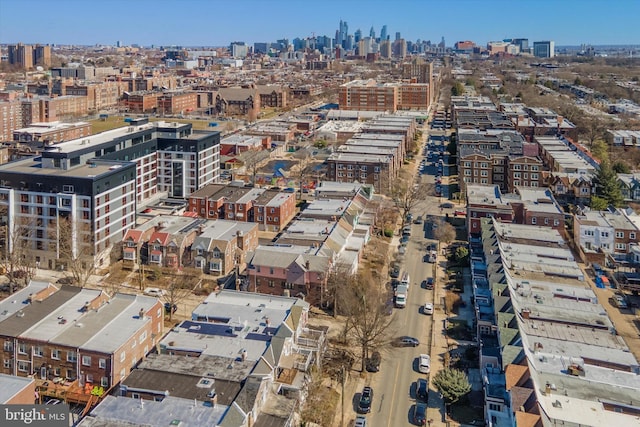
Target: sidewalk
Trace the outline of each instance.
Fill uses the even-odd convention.
[[[445,311],[444,300],[447,291],[443,288],[446,278],[446,269],[442,267],[446,264],[446,258],[441,251],[438,255],[434,291],[434,311],[432,320],[431,357],[431,368],[430,381],[436,373],[445,368],[444,363],[444,356],[448,352],[449,348],[448,338],[444,333],[447,316]],[[444,401],[431,382],[429,390],[427,414],[428,426],[435,427],[445,427],[456,426],[460,424],[451,422],[447,423],[447,418],[445,412]]]

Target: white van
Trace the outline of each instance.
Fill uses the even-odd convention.
[[[401,277],[402,277],[400,283],[407,286],[407,289],[410,285],[410,277],[408,273],[406,272],[404,272]]]

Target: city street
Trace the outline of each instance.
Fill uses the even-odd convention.
[[[434,291],[424,289],[420,283],[427,278],[432,277],[434,264],[423,262],[427,244],[437,242],[432,239],[432,224],[427,220],[423,224],[411,224],[412,232],[402,264],[402,272],[407,272],[410,276],[410,284],[407,305],[404,309],[395,309],[395,336],[410,336],[418,339],[420,343],[419,347],[396,348],[392,347],[382,353],[383,360],[379,372],[372,374],[370,384],[376,393],[371,413],[367,418],[372,427],[387,427],[407,425],[413,425],[413,411],[416,400],[416,381],[420,378],[428,378],[427,374],[419,373],[417,357],[422,353],[430,354],[433,323],[432,316],[423,314],[422,308],[427,301],[433,303]],[[432,218],[445,215],[440,208],[441,198],[432,193],[426,199],[418,202],[411,212],[414,217]],[[419,165],[416,169],[416,182],[420,185],[435,185],[435,167],[420,171]],[[424,141],[428,139],[426,127]],[[419,164],[422,155],[416,160]],[[446,176],[448,171],[444,171]]]

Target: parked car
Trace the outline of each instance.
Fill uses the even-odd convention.
[[[149,287],[150,288],[145,288],[143,292],[144,294],[145,295],[155,297],[159,297],[157,298],[164,296],[166,292],[163,290],[159,288],[155,288]]]
[[[366,370],[369,372],[378,372],[380,367],[381,357],[379,352],[375,351],[374,351],[368,359],[367,357],[366,364]]]
[[[413,420],[414,424],[420,426],[424,426],[426,423],[426,405],[423,403],[417,403],[414,407]]]
[[[414,224],[421,224],[423,223],[423,219],[422,216],[418,216],[414,221]]]
[[[426,403],[428,400],[428,382],[425,378],[421,378],[417,380],[416,387],[416,395],[417,399]]]
[[[426,281],[425,288],[428,290],[432,290],[434,287],[434,278],[432,277],[430,277],[426,279]]]
[[[466,216],[466,211],[462,210],[458,210],[454,211],[454,216]]]
[[[20,287],[17,283],[5,283],[1,285],[0,286],[0,291],[4,292],[8,292],[12,293],[17,291]]]
[[[433,305],[434,304],[426,302],[423,308],[423,313],[426,315],[432,315],[433,313],[434,307],[433,309]]]
[[[402,245],[406,245],[409,241],[409,236],[405,235],[403,235],[400,239],[400,244]]]
[[[359,400],[357,409],[359,413],[369,413],[371,410],[372,401],[373,395],[373,391],[371,387],[368,386],[364,387]]]
[[[176,312],[178,307],[177,306],[176,304],[172,304],[168,302],[164,303],[165,314],[172,314]]]
[[[452,209],[454,206],[454,204],[449,202],[445,202],[440,205],[441,208],[450,209]]]
[[[420,354],[419,359],[419,364],[418,368],[419,372],[427,374],[430,373],[430,356],[426,354]]]
[[[358,415],[355,420],[354,427],[365,427],[367,426],[367,422],[365,417],[361,415]]]
[[[401,336],[394,340],[392,344],[397,347],[417,347],[419,344],[419,340],[415,338],[407,336]]]
[[[400,268],[398,265],[394,265],[390,271],[390,277],[396,279],[399,277],[400,273]]]
[[[63,278],[59,278],[56,282],[58,284],[73,284],[75,281],[73,277],[61,277]]]

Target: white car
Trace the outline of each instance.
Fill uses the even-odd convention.
[[[367,425],[366,419],[364,416],[360,415],[358,417],[357,415],[355,422],[354,427],[366,427]]]
[[[149,287],[144,289],[143,293],[148,296],[157,297],[161,297],[165,295],[165,291],[163,289],[157,288],[153,288]]]
[[[420,354],[419,359],[419,372],[427,374],[430,372],[430,356],[426,354]]]
[[[423,313],[427,315],[429,315],[433,314],[433,304],[431,303],[425,303],[425,304],[423,308]]]

